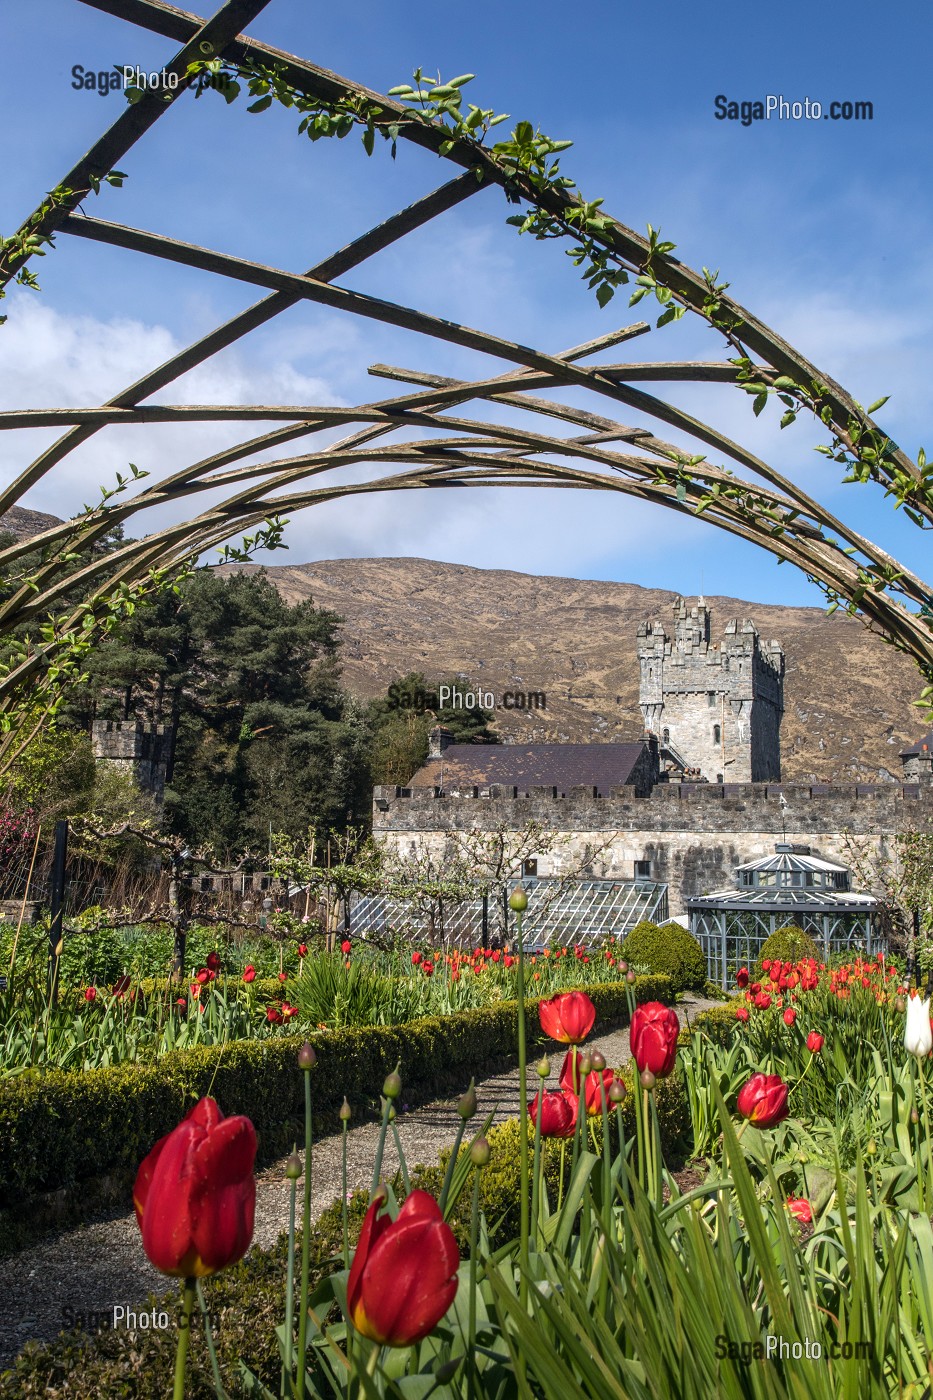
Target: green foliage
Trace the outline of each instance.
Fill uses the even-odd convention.
[[[766,960],[795,963],[802,959],[814,959],[818,964],[822,959],[821,951],[810,935],[796,926],[791,924],[776,930],[762,945],[760,958],[757,964],[757,969],[760,975],[762,962]]]
[[[689,932],[676,923],[659,926],[644,919],[631,930],[620,946],[619,955],[631,963],[644,967],[655,973],[662,973],[670,976],[678,992],[689,989],[703,990],[707,979],[706,959],[698,942]]]
[[[261,1160],[269,1161],[301,1137],[295,1121],[303,1111],[303,1088],[295,1067],[301,1036],[279,1036],[174,1052],[153,1065],[127,1065],[81,1073],[53,1070],[0,1080],[0,1236],[43,1209],[39,1193],[72,1186],[106,1174],[123,1188],[152,1144],[179,1121],[198,1098],[211,1091],[226,1114],[245,1113],[253,1119],[259,1134]],[[359,1117],[376,1105],[385,1075],[400,1061],[407,1102],[414,1103],[460,1089],[464,1080],[503,1067],[517,1055],[516,1003],[502,1002],[498,1006],[389,1027],[368,1027],[312,1034],[319,1061],[312,1078],[315,1121],[319,1131],[339,1128],[339,1108],[345,1094]],[[598,1024],[618,1024],[627,1021],[627,1001],[624,983],[587,989],[597,1008]],[[670,979],[649,976],[635,983],[637,1001],[672,999]],[[537,1028],[536,1002],[526,1003],[531,1046],[546,1043]],[[81,1191],[74,1195],[80,1211]]]

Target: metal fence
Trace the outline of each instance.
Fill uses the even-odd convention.
[[[523,920],[525,946],[588,945],[611,934],[621,939],[639,921],[665,922],[668,916],[667,884],[650,881],[570,880],[553,877],[525,877],[521,882],[529,898]],[[343,929],[363,938],[401,936],[412,940],[465,948],[508,942],[511,937],[507,897],[518,881],[514,879],[487,896],[461,901],[404,899],[381,893],[353,897]]]

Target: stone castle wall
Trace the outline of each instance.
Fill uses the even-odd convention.
[[[892,837],[910,830],[933,832],[933,785],[891,785],[878,786],[741,784],[724,788],[709,784],[660,784],[646,797],[636,797],[630,788],[615,789],[607,798],[597,798],[591,789],[574,789],[565,797],[557,797],[553,789],[534,789],[520,797],[514,789],[494,788],[472,797],[442,795],[435,789],[375,788],[373,834],[404,857],[419,846],[442,858],[448,845],[447,831],[492,830],[501,825],[519,832],[532,820],[568,838],[553,854],[539,857],[538,874],[558,874],[562,866],[590,859],[594,877],[633,879],[636,861],[651,861],[650,877],[668,883],[671,915],[682,914],[686,898],[731,886],[735,866],[770,854],[782,839],[782,814],[788,842],[810,845],[815,853],[847,865],[846,834],[858,837],[875,850],[889,849]]]
[[[645,622],[638,627],[637,647],[640,667],[640,705],[646,729],[667,740],[712,782],[766,782],[780,779],[779,729],[783,710],[784,653],[777,641],[762,642],[752,621],[733,619],[726,625],[722,644],[711,644],[710,611],[702,602],[689,609],[682,598],[675,604],[673,634],[661,623]]]
[[[100,760],[130,765],[136,782],[141,790],[152,794],[159,803],[163,799],[167,766],[172,740],[171,726],[147,725],[140,721],[95,720],[92,726],[92,741],[95,757]]]

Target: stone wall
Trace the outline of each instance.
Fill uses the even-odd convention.
[[[640,706],[646,728],[665,739],[711,782],[766,782],[780,779],[779,731],[783,708],[784,653],[776,641],[762,642],[752,621],[733,619],[726,624],[722,644],[711,644],[711,613],[702,602],[689,609],[682,598],[675,603],[672,633],[662,623],[646,622],[639,625],[637,643],[640,671]]]
[[[92,726],[92,742],[96,759],[129,765],[137,784],[141,790],[152,794],[160,804],[163,799],[167,765],[172,741],[172,727],[161,725],[147,725],[140,721],[125,721],[95,720]]]
[[[373,835],[406,856],[415,845],[443,857],[448,831],[491,830],[502,824],[518,832],[532,819],[568,838],[555,853],[539,858],[538,874],[551,874],[611,841],[590,866],[595,877],[633,878],[635,861],[651,861],[650,877],[668,883],[671,914],[683,913],[685,898],[732,885],[734,866],[772,854],[776,843],[783,840],[782,815],[787,842],[810,845],[814,853],[846,863],[845,833],[863,837],[875,848],[883,848],[894,835],[911,830],[933,832],[933,785],[846,786],[660,784],[646,797],[637,797],[631,788],[615,789],[608,798],[595,798],[592,789],[574,789],[565,797],[555,797],[553,789],[534,789],[520,797],[514,789],[492,788],[474,797],[448,797],[433,789],[375,788]]]

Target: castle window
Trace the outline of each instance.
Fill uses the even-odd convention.
[[[712,691],[708,691],[708,705],[711,709],[714,706],[716,697],[716,693]]]
[[[523,860],[522,865],[522,873],[523,877],[536,877],[538,873],[538,865],[537,858],[528,858]]]
[[[665,744],[669,743],[670,739],[670,733],[669,728],[664,727],[662,731],[662,740]]]
[[[721,741],[721,726],[718,724],[714,724],[713,729],[713,742],[718,745]]]
[[[634,879],[649,879],[651,876],[651,861],[647,859],[634,860]]]

